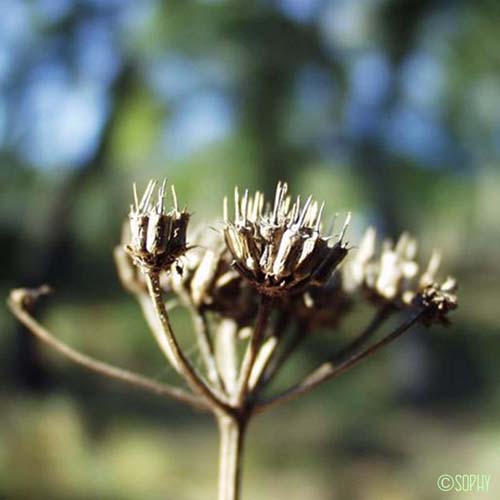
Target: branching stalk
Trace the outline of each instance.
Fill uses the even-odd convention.
[[[261,300],[259,306],[254,330],[249,341],[241,366],[238,384],[238,391],[236,399],[236,406],[241,407],[245,400],[249,387],[249,379],[256,359],[260,349],[271,311],[272,301],[269,297],[261,296]]]
[[[365,329],[346,346],[332,357],[332,361],[338,363],[345,359],[360,349],[379,329],[383,324],[391,315],[391,314],[395,309],[390,306],[384,306],[379,308],[370,322]]]
[[[249,379],[249,391],[253,391],[258,385],[264,372],[275,352],[279,342],[278,337],[273,335],[266,340],[262,345],[254,362]]]
[[[198,345],[205,367],[209,381],[219,390],[225,393],[226,389],[216,363],[213,343],[210,334],[207,318],[205,313],[191,306],[191,312],[195,329]]]
[[[163,335],[161,326],[155,313],[153,305],[148,295],[143,292],[137,292],[136,297],[141,307],[144,316],[157,343],[160,349],[163,353],[165,357],[169,362],[171,366],[175,369],[177,373],[180,373],[180,368],[169,343],[164,335]]]
[[[269,369],[272,362],[276,357],[277,350],[284,335],[284,333],[290,322],[290,315],[284,312],[282,312],[278,317],[271,336],[266,340],[260,349],[251,372],[249,383],[249,389],[253,392],[255,392],[259,386],[264,385],[264,378]]]
[[[162,296],[162,291],[159,282],[158,274],[154,273],[148,273],[146,277],[148,288],[155,311],[164,334],[171,348],[172,353],[175,358],[181,373],[192,390],[204,397],[213,410],[222,409],[222,410],[231,411],[230,407],[212,391],[200,375],[198,375],[193,367],[182,351],[174,335]]]
[[[330,361],[324,363],[307,376],[304,380],[280,394],[263,402],[256,407],[256,412],[260,413],[272,407],[303,395],[309,392],[322,383],[340,375],[356,365],[365,358],[377,351],[400,336],[418,321],[423,316],[424,310],[420,310],[389,334],[379,341],[359,353],[352,356],[347,360],[337,365]]]
[[[277,374],[283,365],[304,340],[308,336],[309,330],[308,325],[301,322],[297,324],[297,328],[293,335],[293,337],[288,343],[284,344],[283,349],[277,353],[269,362],[261,378],[259,386],[263,387],[269,383]]]
[[[8,306],[16,318],[34,335],[46,344],[75,363],[103,376],[122,381],[157,395],[169,397],[185,403],[199,410],[208,410],[208,404],[197,396],[190,394],[179,388],[158,382],[141,375],[111,365],[79,352],[55,337],[34,318],[26,309],[24,305],[25,300],[41,294],[37,291],[23,290],[15,290],[11,295],[8,301]]]
[[[226,318],[221,320],[215,339],[216,355],[216,361],[225,385],[228,395],[234,395],[237,389],[238,367],[238,359],[236,346],[237,344],[238,326],[235,321]]]

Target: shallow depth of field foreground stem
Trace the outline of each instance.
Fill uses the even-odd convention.
[[[125,289],[136,298],[155,343],[186,387],[171,386],[95,359],[75,350],[58,339],[32,316],[31,310],[37,299],[51,290],[45,285],[36,290],[18,289],[11,291],[8,303],[12,312],[34,335],[61,354],[91,371],[163,397],[172,398],[197,410],[212,413],[217,421],[220,438],[219,463],[219,500],[234,500],[240,498],[245,435],[254,416],[306,393],[346,372],[406,332],[415,324],[448,323],[448,313],[457,307],[456,282],[451,277],[441,282],[436,279],[441,258],[435,250],[423,268],[417,260],[417,241],[404,232],[395,243],[387,239],[380,246],[374,229],[369,227],[354,251],[347,241],[350,213],[338,231],[335,226],[325,230],[323,223],[324,203],[289,196],[287,183],[279,183],[273,200],[267,202],[262,192],[234,191],[234,216],[230,215],[228,199],[223,202],[223,222],[217,235],[208,227],[198,231],[192,241],[188,237],[190,215],[186,208],[180,211],[175,190],[171,187],[172,209],[166,207],[167,182],[150,181],[140,198],[134,185],[132,205],[123,232],[123,240],[114,253],[118,274]],[[281,368],[317,328],[337,330],[358,301],[368,301],[373,309],[373,319],[359,332],[353,332],[345,347],[326,356],[320,365],[281,393],[270,395],[268,390]],[[182,348],[178,338],[189,333],[177,331],[168,316],[172,300],[189,310],[202,363],[198,367]],[[397,326],[387,330],[387,320],[400,316]]]

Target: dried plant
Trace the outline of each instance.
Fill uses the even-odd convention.
[[[165,207],[165,185],[150,181],[140,201],[134,185],[134,200],[123,234],[123,241],[114,251],[119,276],[125,288],[137,298],[154,337],[166,359],[187,385],[186,389],[167,385],[107,364],[80,353],[58,340],[30,315],[30,306],[49,290],[46,285],[37,290],[19,289],[11,291],[9,304],[14,315],[36,336],[73,361],[103,375],[124,381],[148,391],[181,401],[199,410],[214,413],[220,432],[219,500],[239,499],[243,441],[248,424],[252,417],[289,400],[305,394],[320,384],[340,375],[403,334],[414,324],[446,323],[448,313],[456,308],[455,281],[449,278],[442,283],[435,281],[441,257],[435,252],[422,273],[416,260],[417,244],[409,235],[403,234],[395,245],[387,240],[378,251],[375,229],[368,229],[357,251],[351,251],[345,240],[350,214],[338,236],[323,232],[322,216],[324,208],[310,197],[303,203],[289,197],[286,183],[279,183],[273,203],[268,203],[259,191],[253,197],[235,190],[235,218],[228,216],[228,201],[224,199],[224,221],[220,234],[200,230],[190,246],[186,240],[190,213],[179,210],[175,191],[172,187],[174,206],[169,212]],[[368,301],[375,309],[372,321],[342,349],[329,355],[321,365],[285,391],[269,397],[265,392],[282,366],[309,334],[320,326],[335,330],[359,299]],[[180,346],[169,317],[169,295],[191,311],[203,366],[196,367]],[[393,330],[367,345],[384,323],[397,312],[404,313],[402,322]],[[240,360],[240,345],[246,345]]]

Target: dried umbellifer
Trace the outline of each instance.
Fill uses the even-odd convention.
[[[309,198],[303,203],[289,196],[287,183],[278,183],[273,203],[268,203],[260,191],[251,197],[246,190],[242,197],[235,190],[235,219],[229,219],[226,199],[224,206],[223,238],[218,240],[201,231],[190,245],[187,236],[190,213],[185,209],[179,211],[175,191],[172,187],[173,207],[168,211],[165,206],[165,182],[150,181],[140,201],[134,185],[134,198],[122,244],[114,252],[121,282],[137,299],[158,345],[168,361],[186,384],[188,389],[166,384],[108,364],[81,353],[56,338],[31,315],[32,305],[50,290],[46,285],[37,290],[17,289],[10,293],[9,306],[13,313],[34,335],[71,360],[99,374],[122,381],[160,396],[173,398],[199,410],[213,413],[218,423],[221,443],[219,482],[219,500],[237,500],[240,495],[242,453],[245,433],[252,417],[289,400],[306,394],[322,383],[337,377],[396,339],[418,322],[449,324],[448,314],[457,307],[456,284],[452,277],[441,283],[436,278],[441,258],[435,251],[423,273],[417,260],[417,241],[404,233],[395,244],[386,241],[378,251],[375,229],[369,228],[357,249],[350,252],[345,237],[349,215],[339,236],[324,234],[322,226],[323,205]],[[365,299],[375,308],[373,319],[339,351],[327,353],[325,361],[296,383],[271,397],[266,392],[282,366],[309,332],[319,327],[335,330],[345,316],[355,310],[355,301]],[[178,333],[171,324],[165,291],[176,296],[179,304],[186,305],[193,316],[202,365],[198,366],[178,341]],[[400,323],[378,340],[371,340],[390,317],[399,312],[404,316]],[[287,331],[295,329],[291,340]]]

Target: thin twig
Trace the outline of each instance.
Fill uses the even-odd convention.
[[[139,303],[145,319],[160,349],[163,353],[170,365],[179,373],[179,368],[169,344],[164,336],[156,315],[151,301],[147,292],[147,288],[142,278],[141,271],[133,264],[132,260],[125,250],[123,244],[116,246],[113,252],[118,277],[124,289],[133,295]],[[130,224],[126,223],[123,229],[122,241],[127,241],[131,238],[128,233]],[[166,305],[167,311],[169,310],[168,304]]]
[[[215,340],[216,348],[216,361],[225,385],[228,395],[233,395],[237,389],[238,367],[238,357],[236,348],[238,332],[238,326],[235,321],[227,318],[223,318],[219,325]]]
[[[148,295],[142,291],[135,294],[136,297],[141,307],[142,312],[159,347],[168,361],[178,374],[180,372],[180,368],[169,344],[166,338],[162,333],[161,326],[156,315],[151,301]]]
[[[190,394],[179,388],[164,384],[135,373],[116,367],[79,352],[56,338],[33,317],[25,308],[25,300],[31,301],[39,296],[42,292],[23,289],[13,290],[8,300],[8,306],[16,318],[34,335],[55,350],[77,364],[106,377],[119,380],[161,396],[167,396],[185,403],[199,410],[208,410],[208,405],[197,396]]]
[[[269,381],[275,377],[283,365],[302,342],[306,339],[309,332],[308,326],[303,322],[298,322],[296,330],[292,339],[282,347],[284,348],[272,358],[261,379],[259,386],[264,387]]]
[[[207,376],[211,383],[221,391],[226,392],[225,386],[217,366],[215,359],[214,349],[207,318],[205,313],[193,307],[190,308],[196,335],[199,349],[207,372]]]
[[[293,386],[282,393],[261,403],[256,406],[256,412],[261,413],[270,408],[305,394],[309,392],[320,384],[328,380],[338,376],[353,367],[366,357],[374,353],[382,347],[399,337],[419,320],[423,314],[424,310],[420,310],[382,339],[359,353],[352,356],[344,362],[336,365],[331,361],[325,362],[311,373],[301,382]]]
[[[332,357],[332,362],[339,363],[357,351],[374,335],[395,309],[391,306],[383,306],[378,308],[373,318],[363,331],[341,350]]]
[[[284,349],[273,358],[269,362],[259,385],[264,386],[273,378],[274,378],[280,369],[289,357],[296,349],[307,337],[309,329],[306,323],[302,322],[298,324],[297,329],[291,341],[285,345]],[[360,335],[356,337],[353,341],[332,357],[331,361],[335,363],[340,362],[355,352],[366,343],[369,339],[380,327],[390,315],[393,310],[392,307],[383,307],[378,309],[373,319]]]
[[[248,391],[248,384],[251,372],[258,354],[269,318],[272,304],[272,299],[263,295],[261,297],[254,330],[249,341],[241,366],[238,384],[238,388],[236,398],[236,404],[239,408],[243,403]]]
[[[269,368],[271,363],[276,357],[276,352],[285,331],[290,321],[290,316],[288,312],[282,311],[274,325],[274,329],[271,336],[265,341],[260,350],[254,364],[249,381],[249,387],[251,391],[255,391],[259,387],[264,385],[264,377]]]
[[[248,386],[249,390],[253,392],[258,385],[265,370],[273,356],[280,339],[276,336],[272,335],[263,343],[259,351],[250,374]]]
[[[164,334],[170,346],[180,370],[186,381],[192,390],[203,396],[214,411],[218,409],[224,410],[229,412],[233,409],[223,400],[220,395],[216,395],[199,374],[198,375],[189,361],[185,356],[178,343],[174,335],[162,296],[162,291],[159,282],[159,278],[157,273],[149,273],[145,276],[153,305]]]

